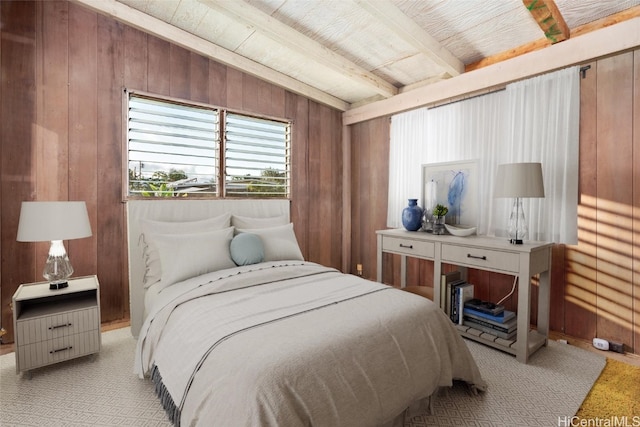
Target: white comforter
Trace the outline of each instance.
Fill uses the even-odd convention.
[[[463,380],[482,391],[486,387],[466,346],[445,314],[427,299],[312,263],[292,261],[265,263],[212,273],[171,286],[150,313],[141,330],[136,353],[135,372],[142,377],[151,375],[168,414],[176,425],[239,426],[374,426],[390,423],[412,403],[430,396],[441,386],[451,386],[453,378]]]

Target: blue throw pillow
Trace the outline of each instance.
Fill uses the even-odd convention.
[[[233,238],[230,245],[230,251],[232,259],[238,266],[247,265],[258,263],[263,261],[264,257],[264,249],[262,241],[258,235],[249,233],[240,233]]]

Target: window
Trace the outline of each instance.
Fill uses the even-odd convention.
[[[128,102],[128,196],[141,197],[197,197],[201,196],[236,197],[288,197],[290,186],[290,144],[291,126],[289,122],[259,118],[210,107],[191,105],[129,93]]]
[[[251,196],[259,193],[264,196],[274,197],[288,195],[289,181],[289,152],[290,140],[289,124],[228,113],[225,119],[225,187],[227,196]]]

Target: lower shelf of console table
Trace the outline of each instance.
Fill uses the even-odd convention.
[[[456,325],[456,327],[461,336],[478,342],[510,354],[517,356],[517,340],[507,340],[473,328],[465,325]],[[534,330],[529,330],[528,334],[527,345],[528,346],[527,353],[531,354],[547,343],[547,337]]]

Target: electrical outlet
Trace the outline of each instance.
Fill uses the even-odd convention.
[[[624,353],[624,345],[623,343],[610,341],[609,344],[609,350],[615,352],[620,353]]]
[[[609,351],[609,342],[606,340],[598,338],[594,338],[593,341],[593,346],[598,349],[605,351]]]

